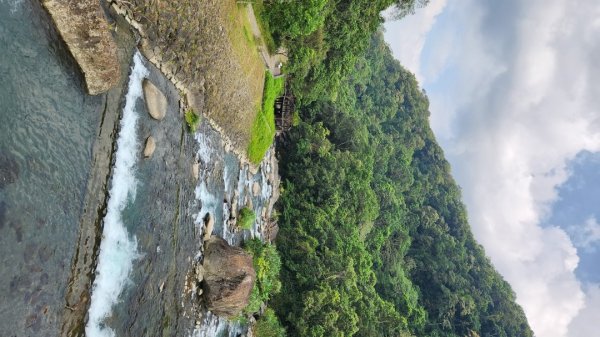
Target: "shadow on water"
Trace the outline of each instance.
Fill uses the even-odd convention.
[[[0,189],[2,189],[6,186],[10,184],[15,182],[18,178],[19,174],[19,167],[16,159],[12,156],[6,153],[0,152]]]

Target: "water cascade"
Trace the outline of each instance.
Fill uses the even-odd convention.
[[[112,175],[106,214],[103,223],[103,232],[95,278],[92,290],[91,302],[89,310],[89,319],[85,330],[88,337],[107,336],[115,336],[114,331],[104,325],[104,320],[110,316],[113,306],[117,301],[124,287],[129,282],[129,274],[133,266],[133,262],[138,256],[136,239],[130,236],[123,221],[122,212],[135,199],[137,183],[135,173],[135,169],[140,147],[136,131],[137,127],[138,113],[135,109],[136,103],[142,96],[142,80],[149,74],[138,51],[134,56],[133,68],[131,73],[117,141],[116,157]]]

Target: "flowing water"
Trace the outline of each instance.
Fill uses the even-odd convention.
[[[0,143],[0,329],[0,336],[59,336],[64,314],[69,314],[71,302],[65,299],[71,274],[90,270],[91,300],[78,303],[84,308],[68,336],[82,336],[84,332],[88,336],[238,336],[246,332],[246,326],[217,317],[204,309],[195,292],[185,288],[195,264],[202,262],[203,220],[209,212],[215,219],[214,233],[236,246],[251,237],[261,237],[272,207],[269,202],[276,187],[271,174],[276,164],[266,160],[254,174],[227,150],[219,133],[204,120],[194,136],[187,132],[180,109],[178,90],[154,67],[138,54],[133,58],[129,76],[124,81],[122,103],[113,113],[120,116],[118,135],[112,132],[116,146],[100,147],[94,142],[104,127],[107,99],[104,95],[93,97],[85,94],[76,66],[54,32],[37,0],[0,0]],[[167,116],[161,121],[153,120],[146,111],[141,88],[143,78],[150,79],[166,96],[168,101]],[[87,203],[90,186],[97,183],[97,175],[107,178],[106,211],[91,217],[85,215],[94,212]],[[83,261],[87,268],[72,267],[82,250],[80,232],[87,228],[92,237],[101,230],[99,249]],[[252,208],[258,216],[251,230],[240,231],[235,225],[235,213],[245,205]],[[157,146],[152,158],[141,158],[142,146],[149,135],[156,139]],[[97,171],[96,151],[105,151],[107,172]],[[199,180],[193,178],[192,167],[196,162],[200,164]]]
[[[75,251],[83,199],[91,164],[91,149],[104,107],[104,98],[87,96],[83,90],[76,66],[71,62],[67,52],[56,37],[37,1],[20,1],[0,0],[0,179],[5,180],[0,187],[0,336],[57,336],[72,259]]]
[[[122,218],[122,211],[135,199],[137,181],[135,172],[140,146],[137,135],[137,128],[138,112],[135,105],[142,97],[142,80],[148,74],[140,54],[136,53],[134,57],[134,62],[129,81],[129,86],[123,111],[117,145],[115,164],[112,175],[107,210],[103,223],[103,230],[96,270],[96,276],[93,287],[89,312],[89,318],[86,328],[86,335],[90,337],[105,336],[114,336],[114,332],[108,328],[102,326],[104,319],[110,316],[113,304],[116,304],[124,286],[128,283],[133,261],[137,256],[137,243],[135,238],[130,237]]]

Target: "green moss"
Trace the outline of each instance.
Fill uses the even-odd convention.
[[[190,132],[194,133],[197,129],[201,122],[201,117],[194,112],[192,108],[185,113],[185,119],[188,126]]]
[[[252,228],[253,223],[254,223],[256,216],[254,212],[250,209],[246,207],[243,207],[239,212],[238,220],[237,225],[243,229],[248,229]]]
[[[251,162],[255,164],[260,163],[266,152],[273,142],[276,130],[275,128],[274,107],[276,98],[281,95],[284,89],[284,77],[274,78],[267,70],[265,77],[265,82],[263,94],[263,100],[261,109],[254,120],[251,132],[251,140],[248,149],[248,156]]]

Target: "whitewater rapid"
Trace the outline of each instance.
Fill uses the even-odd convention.
[[[137,182],[135,172],[140,146],[137,135],[137,127],[138,113],[135,109],[137,100],[142,98],[142,80],[148,75],[148,71],[144,65],[140,53],[136,52],[133,59],[133,65],[129,80],[129,84],[118,135],[115,164],[113,169],[106,214],[103,220],[103,231],[95,278],[92,289],[91,302],[88,314],[89,318],[85,330],[87,337],[112,337],[116,335],[113,330],[104,325],[104,320],[111,315],[112,307],[116,304],[121,293],[126,284],[130,282],[129,275],[133,265],[133,261],[138,257],[136,238],[129,235],[122,217],[123,210],[135,199]]]

